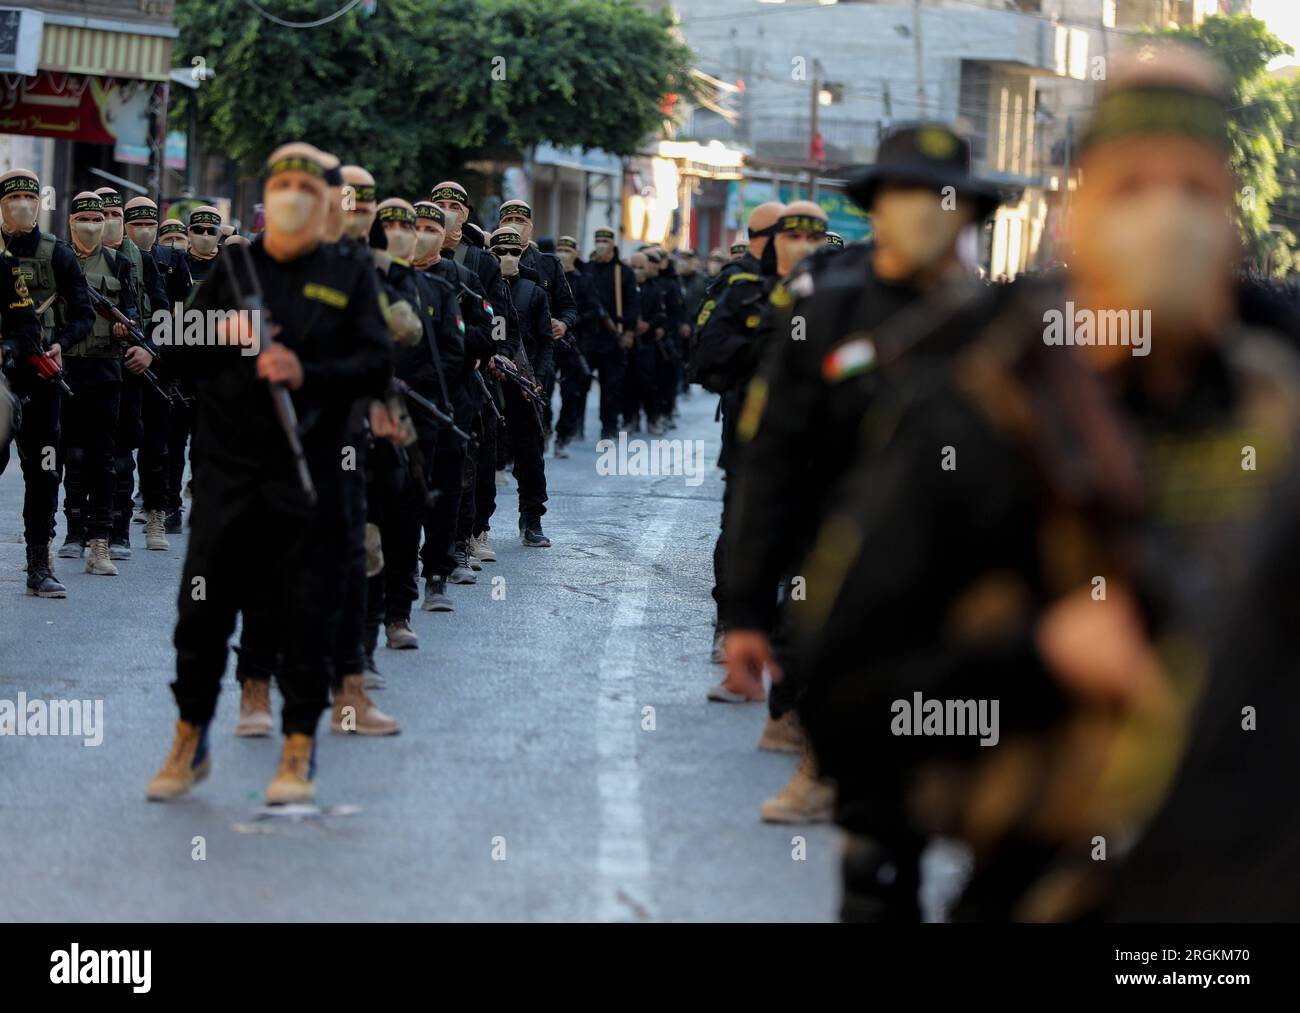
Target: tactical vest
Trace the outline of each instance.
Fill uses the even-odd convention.
[[[51,259],[57,242],[55,236],[41,232],[35,254],[18,258],[34,308],[38,308],[52,296],[57,294],[57,281]],[[65,307],[61,297],[56,297],[41,315],[41,320],[44,343],[48,345],[55,330],[65,322]]]
[[[142,253],[137,245],[125,236],[122,241],[118,252],[130,262],[132,270],[132,279],[135,287],[137,307],[140,321],[148,321],[150,317],[149,300],[145,285]]]
[[[88,286],[100,292],[108,298],[113,305],[120,308],[121,284],[113,271],[104,248],[100,246],[91,256],[82,262],[81,266]],[[66,357],[104,358],[118,356],[118,351],[111,333],[112,322],[96,314],[92,334],[84,342],[64,351]]]

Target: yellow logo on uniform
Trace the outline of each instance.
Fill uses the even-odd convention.
[[[957,140],[951,133],[937,128],[932,127],[920,130],[917,135],[916,143],[921,152],[932,158],[939,159],[951,158],[957,148]]]
[[[314,282],[308,282],[303,289],[303,295],[309,299],[322,302],[335,308],[342,309],[348,305],[348,296],[342,292]]]

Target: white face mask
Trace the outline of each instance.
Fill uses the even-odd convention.
[[[504,255],[499,258],[502,275],[507,278],[516,277],[519,272],[519,256],[511,255]]]
[[[876,197],[871,214],[873,229],[879,245],[905,260],[913,272],[931,267],[953,252],[958,233],[968,223],[968,217],[957,210],[945,210],[938,194],[923,190],[900,190],[881,193]]]
[[[92,250],[101,243],[104,230],[104,222],[79,221],[72,223],[73,230],[79,246],[85,250]]]
[[[531,221],[515,218],[510,220],[499,223],[503,226],[508,226],[520,235],[525,245],[530,242],[532,230],[532,225]]]
[[[104,227],[103,238],[104,243],[112,247],[120,244],[123,234],[123,219],[110,216],[106,216]]]
[[[185,235],[171,234],[160,240],[161,245],[169,246],[177,249],[188,250],[188,240]]]
[[[409,261],[416,242],[416,235],[412,229],[398,226],[384,227],[388,244],[387,252],[390,256],[402,260]]]
[[[576,251],[565,248],[558,251],[557,255],[566,271],[573,269],[576,259]]]
[[[1122,304],[1113,308],[1151,311],[1152,326],[1159,329],[1183,327],[1200,321],[1222,289],[1222,282],[1231,262],[1235,233],[1233,224],[1218,203],[1168,188],[1150,189],[1108,205],[1080,238],[1080,253],[1103,271],[1112,297]]]
[[[345,212],[344,227],[344,234],[347,238],[358,240],[367,238],[376,213],[374,209],[363,211]]]
[[[443,231],[417,231],[416,236],[413,256],[416,261],[423,261],[427,258],[439,252],[442,244]]]
[[[802,259],[821,247],[823,243],[818,241],[790,240],[777,240],[778,270],[782,275],[789,273]]]
[[[144,252],[149,252],[152,248],[156,241],[158,228],[156,225],[132,225],[127,227],[129,238]]]
[[[191,233],[189,237],[190,246],[195,254],[201,256],[206,256],[212,254],[215,250],[221,238],[219,234],[214,236],[195,234]]]
[[[317,208],[317,198],[311,194],[300,190],[281,189],[270,193],[265,199],[265,215],[268,229],[289,235],[301,232],[308,226]]]
[[[7,198],[0,204],[0,217],[2,217],[4,230],[16,234],[26,233],[34,227],[37,215],[37,199],[33,196],[29,197],[20,195]]]

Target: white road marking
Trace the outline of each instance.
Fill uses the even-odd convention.
[[[657,511],[635,545],[635,557],[628,562],[642,570],[642,576],[629,590],[620,593],[598,664],[598,694],[596,740],[598,763],[599,830],[597,869],[597,920],[602,922],[653,919],[650,875],[650,861],[644,832],[638,755],[641,736],[654,733],[641,732],[641,700],[637,698],[635,666],[638,642],[655,577],[652,566],[664,548],[680,512],[680,503],[666,498],[656,500]]]

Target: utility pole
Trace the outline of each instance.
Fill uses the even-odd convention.
[[[1073,140],[1073,115],[1066,115],[1066,132],[1064,162],[1064,191],[1062,225],[1063,230],[1068,227],[1070,214],[1071,200],[1071,169]]]
[[[923,78],[923,58],[921,16],[921,0],[913,0],[913,29],[915,60],[916,90],[918,108],[917,119],[926,119],[926,99]]]
[[[818,154],[820,146],[818,142],[819,124],[819,114],[822,68],[818,59],[814,59],[813,64],[810,117],[809,160],[810,165],[809,180],[809,199],[816,202],[817,186],[816,182]]]

